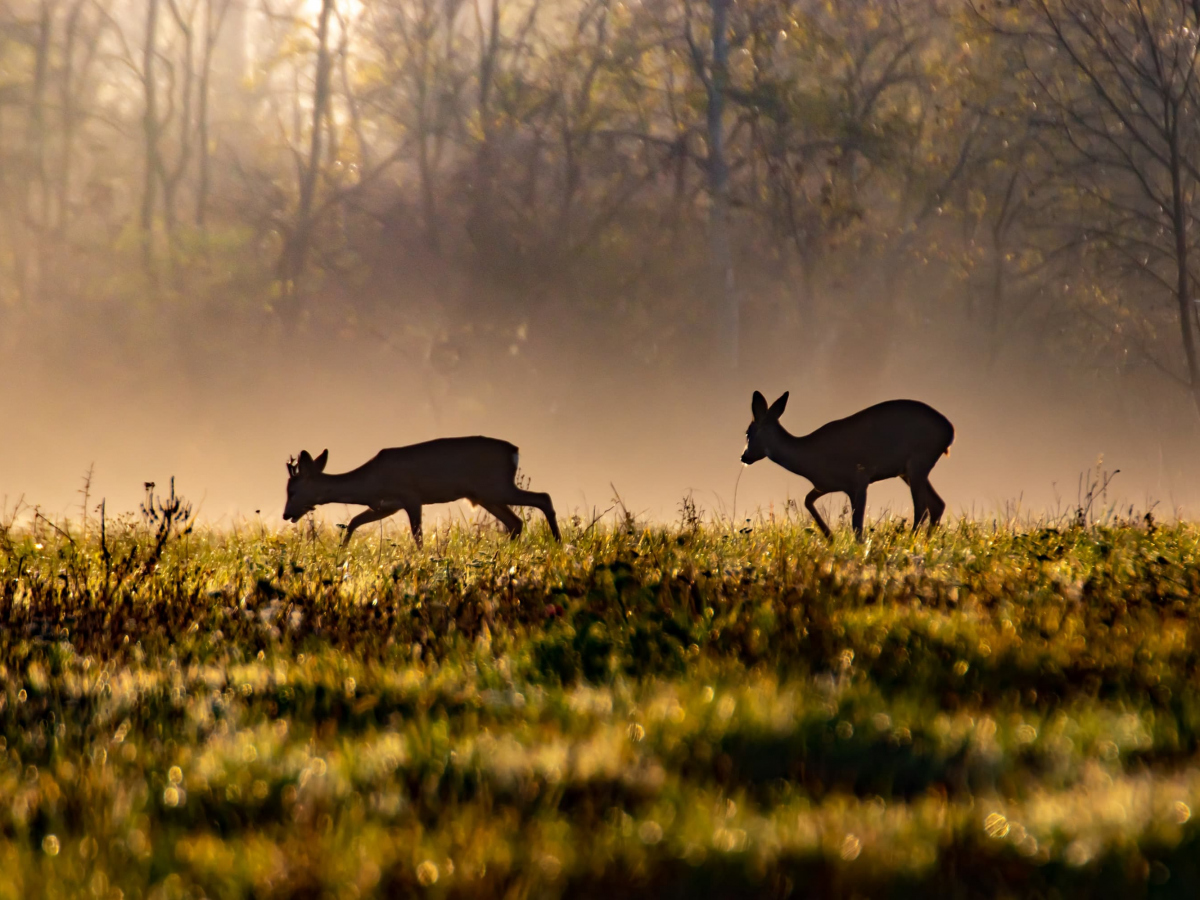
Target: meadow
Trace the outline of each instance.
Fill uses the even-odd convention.
[[[192,530],[185,505],[150,496],[140,516],[0,528],[0,898],[635,897],[1192,897],[1200,893],[1200,747],[1200,525],[1071,521],[1018,527],[961,520],[928,536],[880,521],[860,545],[843,529],[831,545],[799,517],[649,526],[630,518],[564,522],[564,544],[553,543],[539,520],[514,544],[490,526],[442,528],[418,551],[403,530],[364,529],[344,551],[333,528]]]

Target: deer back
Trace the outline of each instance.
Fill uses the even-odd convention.
[[[844,489],[843,484],[863,480],[873,481],[903,475],[907,472],[910,462],[927,460],[930,465],[948,449],[954,438],[954,429],[948,419],[927,404],[911,400],[892,400],[869,407],[848,417],[828,423],[802,439],[816,477],[807,475],[819,488]]]
[[[504,495],[513,484],[519,461],[518,447],[506,441],[478,436],[440,439],[402,447],[385,449],[361,468],[363,476],[378,480],[391,491],[404,494],[422,504],[445,503],[463,498],[488,499]]]

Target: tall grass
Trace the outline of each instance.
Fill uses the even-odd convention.
[[[927,537],[884,522],[860,546],[843,534],[831,545],[796,521],[752,523],[741,530],[689,521],[677,528],[576,523],[557,545],[537,526],[514,544],[481,529],[443,529],[419,552],[406,540],[360,535],[347,552],[321,530],[213,532],[190,529],[185,505],[154,496],[140,518],[0,532],[0,897],[585,896],[1015,896],[1193,896],[1197,890],[1200,706],[1200,527],[1135,523],[1016,529],[966,521]]]

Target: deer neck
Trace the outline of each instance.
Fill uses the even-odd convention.
[[[807,436],[795,436],[779,425],[771,440],[765,444],[767,458],[794,473],[806,477],[806,472],[810,469],[812,456],[810,442]]]
[[[321,474],[316,476],[314,493],[318,504],[333,503],[362,504],[369,505],[378,491],[373,489],[370,482],[358,470],[340,474]]]

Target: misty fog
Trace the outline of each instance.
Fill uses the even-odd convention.
[[[809,356],[804,345],[773,347],[732,374],[644,366],[626,356],[594,354],[585,343],[559,343],[549,323],[527,329],[527,338],[441,371],[417,353],[405,353],[374,335],[267,335],[258,343],[241,334],[213,333],[205,352],[176,350],[168,343],[117,351],[115,337],[97,330],[5,352],[9,376],[0,411],[6,425],[0,464],[9,511],[20,498],[53,517],[81,518],[85,476],[91,471],[91,507],[106,498],[109,513],[135,510],[148,480],[164,488],[172,475],[180,492],[197,503],[201,521],[213,524],[259,523],[280,528],[288,456],[330,449],[329,471],[346,471],[384,448],[450,435],[485,434],[509,439],[521,447],[521,469],[535,489],[549,491],[562,515],[578,514],[586,521],[614,507],[614,489],[630,512],[654,521],[674,521],[686,494],[707,512],[737,518],[786,513],[786,503],[800,503],[810,484],[766,460],[740,471],[751,390],[792,396],[782,424],[799,435],[881,399],[921,398],[946,414],[956,426],[955,444],[931,475],[952,516],[1001,517],[1071,514],[1078,502],[1080,477],[1118,469],[1106,499],[1121,515],[1153,508],[1157,518],[1189,514],[1200,499],[1190,462],[1197,435],[1184,403],[1174,409],[1149,387],[1135,384],[1124,391],[1050,363],[1003,362],[990,368],[962,349],[962,339],[940,328],[886,351],[876,373],[835,350]],[[871,486],[868,515],[912,515],[908,490],[898,479]],[[821,500],[821,507],[839,518],[847,499],[837,494]],[[428,511],[433,518],[476,515],[466,506]],[[319,511],[326,521],[347,521],[349,510],[333,505]]]
[[[1155,201],[1166,175],[1150,155],[1139,173],[1066,136],[1064,121],[1092,121],[1087,77],[1054,55],[1013,54],[1011,39],[957,3],[870,4],[750,3],[732,11],[733,44],[684,36],[685,3],[294,3],[283,7],[219,0],[163,5],[109,0],[96,6],[20,3],[7,10],[0,51],[14,84],[0,132],[0,339],[6,387],[0,397],[0,489],[6,515],[38,508],[52,519],[136,510],[146,482],[175,482],[206,524],[280,527],[288,456],[329,448],[331,473],[356,467],[380,449],[442,436],[486,434],[519,444],[522,474],[585,522],[618,504],[646,521],[674,521],[686,495],[708,514],[735,520],[796,512],[809,483],[766,461],[743,470],[739,462],[752,390],[792,396],[782,424],[797,435],[883,399],[910,397],[932,404],[955,424],[956,442],[930,476],[952,517],[1036,519],[1073,513],[1085,482],[1120,469],[1091,512],[1176,517],[1200,513],[1198,390],[1187,259],[1169,229],[1193,214]],[[912,515],[908,491],[898,480],[870,488],[868,517]],[[1047,102],[1020,68],[1042,66],[1080,89]],[[1122,139],[1099,124],[1090,132],[1101,149]],[[839,520],[847,500],[832,494],[820,506]],[[318,512],[328,522],[346,521],[350,512],[332,505]],[[483,517],[462,504],[430,517]],[[728,96],[718,96],[711,72],[728,74]],[[1190,168],[1179,203],[1194,204]]]

